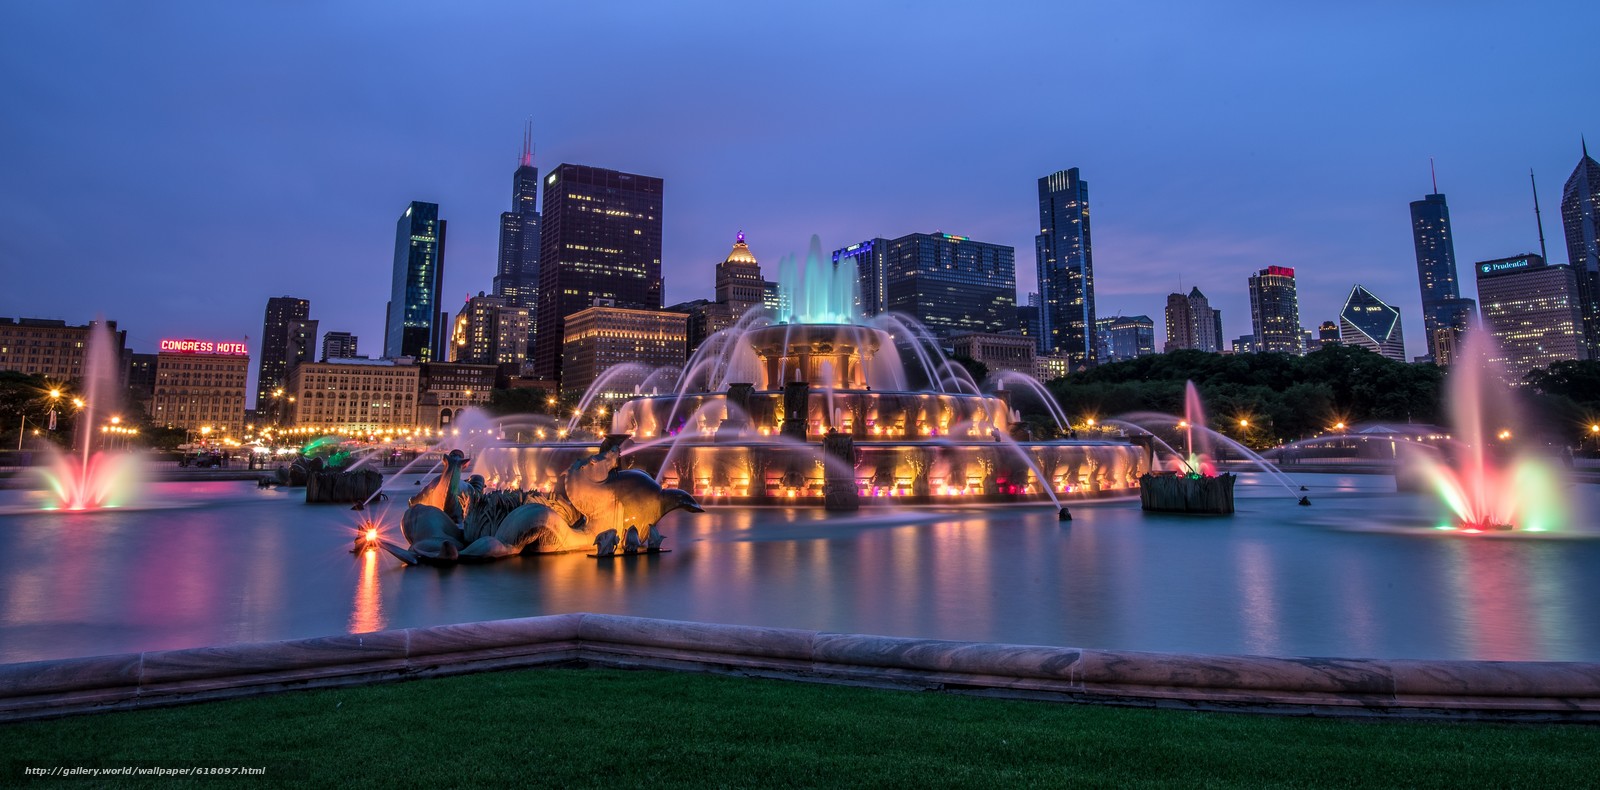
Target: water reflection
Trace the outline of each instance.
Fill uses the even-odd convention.
[[[208,503],[180,509],[59,516],[32,513],[0,516],[10,549],[0,555],[0,662],[285,638],[580,611],[836,631],[1138,650],[1437,658],[1600,660],[1600,540],[1480,540],[1430,531],[1354,532],[1376,513],[1424,521],[1431,505],[1424,497],[1375,492],[1370,485],[1318,499],[1315,523],[1282,497],[1250,499],[1234,519],[1145,517],[1132,502],[1076,505],[1069,524],[1040,508],[959,509],[843,516],[805,509],[714,510],[704,515],[673,514],[664,525],[671,554],[598,560],[575,554],[515,558],[492,564],[446,568],[403,567],[379,550],[350,555],[349,511],[311,507],[243,484],[204,488]],[[1309,477],[1314,490],[1346,483]]]
[[[348,628],[349,633],[356,634],[382,630],[387,622],[383,611],[379,562],[379,551],[374,548],[365,548],[360,555],[361,571],[356,591]]]

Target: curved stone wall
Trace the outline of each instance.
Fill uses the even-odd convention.
[[[588,614],[569,614],[299,640],[0,665],[0,720],[18,720],[245,696],[298,688],[329,687],[499,669],[579,663],[610,666],[723,672],[826,682],[957,691],[1055,700],[1311,715],[1421,717],[1546,721],[1600,721],[1600,663],[1437,661],[1188,655],[928,640]]]

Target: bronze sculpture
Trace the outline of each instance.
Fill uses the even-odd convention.
[[[441,475],[411,499],[401,522],[407,547],[380,540],[382,548],[408,564],[450,564],[466,561],[483,561],[525,553],[552,553],[597,548],[601,557],[615,553],[621,535],[626,535],[625,553],[660,552],[663,537],[656,527],[660,519],[675,509],[704,512],[690,493],[677,489],[664,489],[644,472],[623,468],[620,448],[612,443],[593,455],[573,463],[553,493],[488,489],[476,474],[463,486],[460,474],[470,461],[458,449],[446,456]]]

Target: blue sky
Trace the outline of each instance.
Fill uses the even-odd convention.
[[[257,340],[267,296],[309,297],[322,329],[357,332],[365,353],[378,353],[396,218],[411,199],[439,202],[447,220],[446,305],[491,286],[499,211],[507,209],[524,118],[533,118],[540,167],[571,161],[664,177],[664,267],[667,302],[711,295],[712,269],[741,227],[771,276],[781,255],[803,252],[813,232],[831,249],[870,237],[940,230],[1016,247],[1019,286],[1033,289],[1037,177],[1076,165],[1090,185],[1099,312],[1159,316],[1168,291],[1199,285],[1223,311],[1229,337],[1249,332],[1246,276],[1267,264],[1297,268],[1304,324],[1332,319],[1356,282],[1402,310],[1410,354],[1424,350],[1407,203],[1429,192],[1428,157],[1436,159],[1470,293],[1470,262],[1537,249],[1527,170],[1537,170],[1552,261],[1565,262],[1557,208],[1561,185],[1577,161],[1580,133],[1600,138],[1599,3],[1098,4],[854,3],[737,4],[657,3],[67,3],[11,3],[0,38],[8,107],[0,119],[0,211],[11,223],[0,237],[0,315],[119,320],[141,352],[166,335]]]

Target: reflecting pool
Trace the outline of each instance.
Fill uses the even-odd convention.
[[[819,508],[714,508],[704,516],[677,512],[663,522],[669,554],[597,560],[578,554],[518,557],[487,565],[407,568],[381,553],[349,554],[357,514],[341,506],[305,506],[300,489],[258,490],[253,483],[150,483],[142,509],[38,513],[34,492],[0,491],[0,662],[293,638],[578,611],[892,635],[1139,650],[1322,656],[1600,661],[1600,529],[1542,535],[1469,535],[1435,530],[1438,502],[1431,496],[1394,493],[1390,477],[1300,475],[1316,506],[1297,508],[1276,483],[1244,474],[1235,517],[1146,516],[1133,499],[1071,504],[1074,520],[1063,523],[1049,507],[994,507],[826,514]],[[1600,513],[1600,485],[1579,485],[1563,492],[1581,513]],[[387,521],[394,525],[415,478],[391,479]]]

